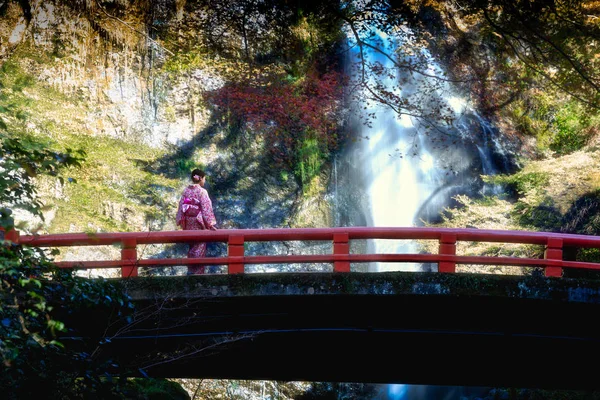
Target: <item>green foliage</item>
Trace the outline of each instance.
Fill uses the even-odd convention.
[[[25,249],[19,246],[3,244],[0,248],[0,299],[0,335],[3,339],[0,343],[0,351],[4,370],[0,378],[9,382],[17,379],[18,375],[24,374],[23,368],[28,368],[32,357],[39,356],[45,347],[60,346],[54,341],[57,331],[65,330],[63,326],[49,315],[53,308],[47,304],[42,281],[46,278],[42,276],[52,268],[43,253],[36,249]]]
[[[3,63],[0,69],[0,85],[13,91],[14,92],[20,92],[24,89],[33,86],[35,79],[32,75],[25,72],[21,69],[17,63],[9,60],[9,61]]]
[[[579,250],[577,254],[577,261],[588,262],[600,263],[600,249],[592,248],[584,248]]]
[[[549,147],[559,155],[568,154],[578,150],[584,147],[588,140],[589,134],[587,129],[590,123],[589,110],[584,109],[581,105],[572,101],[565,106],[560,108],[557,113],[553,124],[556,133]]]
[[[514,219],[520,226],[542,230],[554,230],[559,229],[562,223],[562,216],[554,200],[544,192],[545,187],[547,186],[550,180],[550,175],[546,172],[524,172],[522,171],[512,175],[501,175],[484,177],[487,182],[505,185],[508,192],[518,197],[512,209],[511,214]]]
[[[320,150],[320,144],[317,138],[306,136],[301,142],[295,157],[297,159],[295,171],[294,172],[298,180],[302,185],[304,187],[316,176],[320,173],[326,154]]]
[[[120,219],[118,215],[107,213],[107,207],[116,207],[120,210],[128,209],[132,216],[142,216],[155,215],[158,209],[163,215],[169,213],[169,198],[164,193],[176,189],[183,177],[187,180],[190,170],[182,170],[185,161],[175,160],[173,166],[178,171],[173,175],[180,179],[168,179],[156,172],[155,160],[162,152],[137,143],[130,143],[120,139],[66,133],[61,136],[61,142],[67,144],[88,149],[87,162],[72,173],[80,184],[67,187],[64,192],[69,201],[59,199],[53,200],[58,209],[57,216],[51,225],[54,232],[65,232],[72,224],[82,231],[88,226],[107,231],[113,230],[128,230],[136,227]]]
[[[60,336],[70,329],[58,318],[82,309],[97,310],[115,307],[115,317],[120,319],[129,308],[120,306],[128,304],[127,298],[113,286],[104,281],[92,281],[75,277],[70,272],[60,271],[52,264],[50,255],[36,248],[4,243],[0,248],[0,349],[2,361],[0,368],[0,387],[12,389],[7,399],[34,398],[41,386],[49,393],[48,398],[67,398],[76,397],[78,392],[93,394],[106,385],[102,377],[110,360],[98,362],[87,348],[75,350],[60,340]]]
[[[20,101],[15,101],[14,96],[9,95],[12,93],[19,93],[24,88],[32,84],[33,78],[29,75],[22,72],[18,65],[10,61],[5,61],[0,68],[0,96],[0,131],[8,129],[7,121],[11,118],[22,122],[26,118],[27,114],[21,107]],[[27,103],[26,101],[21,103]]]
[[[186,391],[177,383],[162,379],[144,379],[136,378],[128,380],[122,391],[127,396],[126,399],[143,400],[187,400],[191,398]]]
[[[519,172],[512,175],[503,175],[489,176],[485,177],[485,181],[491,183],[506,185],[509,190],[515,192],[519,195],[523,195],[529,192],[541,189],[548,184],[550,177],[549,173],[541,172]]]
[[[176,77],[188,72],[196,68],[202,68],[207,66],[207,56],[204,49],[197,45],[191,46],[191,48],[179,51],[173,56],[168,58],[162,67],[165,72],[174,77]]]
[[[11,229],[14,223],[10,219],[11,210],[16,208],[25,210],[33,214],[43,218],[42,209],[43,205],[36,197],[36,190],[33,180],[38,174],[42,174],[57,177],[62,184],[66,181],[61,174],[61,170],[67,167],[73,167],[80,166],[86,153],[82,150],[76,150],[68,149],[64,152],[56,152],[43,148],[39,143],[10,137],[0,132],[0,153],[4,155],[0,162],[1,171],[0,175],[0,196],[3,200],[0,204],[2,208],[2,219],[5,223],[4,227]],[[74,182],[73,178],[67,178],[67,181]]]
[[[171,200],[165,194],[179,187],[181,179],[169,179],[156,172],[155,160],[164,155],[163,151],[138,143],[133,143],[120,139],[91,134],[86,124],[86,114],[93,112],[88,105],[34,79],[25,70],[19,56],[49,68],[46,59],[36,59],[31,48],[18,47],[18,57],[14,55],[0,67],[0,86],[9,90],[0,89],[0,136],[19,139],[24,145],[25,150],[59,154],[68,153],[67,149],[86,149],[87,154],[71,151],[72,156],[86,159],[76,168],[63,168],[65,182],[77,181],[79,185],[66,185],[59,187],[54,181],[62,178],[47,177],[43,174],[36,176],[36,183],[41,190],[35,200],[56,211],[54,219],[44,228],[51,232],[63,232],[74,228],[82,231],[89,228],[95,230],[128,230],[132,228],[131,221],[167,221],[172,212],[167,203]],[[15,83],[26,81],[31,84],[25,91],[14,91]],[[189,171],[174,174],[176,178],[187,177]],[[131,217],[129,221],[123,221],[123,210]],[[5,212],[0,214],[0,219],[13,217]],[[40,57],[45,52],[38,51]],[[58,189],[61,196],[56,196]]]
[[[544,231],[553,231],[558,230],[561,226],[563,221],[562,216],[551,197],[547,196],[537,204],[530,204],[526,202],[517,202],[512,212],[515,219],[521,227]]]
[[[15,75],[16,73],[20,71],[20,69],[16,63],[12,61],[8,61],[3,63],[0,67],[0,76],[1,78],[5,78],[7,76]]]
[[[175,166],[177,171],[177,175],[185,179],[189,179],[189,175],[192,170],[196,168],[203,169],[203,166],[198,164],[194,159],[186,158],[180,158],[175,161]]]
[[[0,152],[2,156],[0,162],[0,221],[3,227],[10,229],[14,224],[12,217],[14,209],[21,209],[43,219],[43,205],[37,197],[37,190],[33,180],[41,175],[54,177],[62,184],[76,181],[73,177],[64,178],[64,172],[74,167],[80,167],[86,156],[85,150],[68,148],[61,150],[50,149],[47,143],[41,140],[35,140],[29,135],[10,129],[14,126],[27,120],[29,111],[25,108],[29,103],[20,93],[24,88],[32,86],[35,80],[30,74],[24,73],[16,63],[9,60],[0,66],[0,86],[10,88],[10,91],[0,93]]]
[[[533,90],[526,91],[527,95],[524,95],[507,106],[503,111],[507,117],[519,130],[523,134],[535,137],[538,149],[542,151],[548,148],[549,144],[552,140],[554,135],[550,127],[554,113],[554,109],[553,105],[558,100],[548,92],[541,92]]]
[[[100,343],[88,343],[88,347],[73,347],[60,341],[60,336],[67,333],[74,334],[62,318],[86,310],[106,310],[106,322],[107,326],[116,319],[126,319],[132,310],[132,304],[121,290],[102,280],[87,280],[57,269],[52,262],[52,255],[37,248],[32,248],[4,241],[0,241],[0,387],[11,389],[3,394],[8,399],[34,398],[42,387],[47,392],[46,398],[110,398],[118,393],[118,389],[109,378],[106,372],[113,363],[110,359],[99,360],[93,351]],[[46,176],[53,177],[64,183],[63,171],[72,167],[81,167],[85,152],[68,149],[64,152],[51,151],[41,143],[26,137],[13,137],[5,132],[0,132],[0,199],[0,228],[6,231],[14,228],[13,209],[23,209],[43,219],[43,203],[38,199],[34,180]]]
[[[595,114],[595,110],[589,108],[574,100],[566,101],[557,93],[553,92],[539,93],[532,89],[524,99],[516,101],[509,107],[508,116],[518,127],[521,132],[536,137],[537,148],[542,152],[549,149],[559,155],[565,155],[581,149],[586,145],[595,125],[597,125]]]

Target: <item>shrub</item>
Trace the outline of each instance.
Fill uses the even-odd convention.
[[[590,119],[586,110],[578,103],[571,102],[559,109],[553,122],[553,127],[556,132],[552,142],[550,144],[550,149],[560,155],[568,154],[581,149],[585,146],[589,138],[588,129]]]

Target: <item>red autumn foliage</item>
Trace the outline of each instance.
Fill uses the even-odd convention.
[[[296,147],[306,135],[317,138],[326,148],[331,148],[337,144],[337,119],[341,107],[342,83],[342,75],[337,72],[331,72],[321,75],[313,72],[300,82],[291,83],[280,80],[259,86],[246,83],[229,83],[209,95],[209,99],[220,114],[230,116],[251,126],[254,132],[260,132],[265,135],[275,159],[288,165],[292,165]]]

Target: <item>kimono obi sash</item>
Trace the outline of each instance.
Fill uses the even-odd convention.
[[[196,217],[200,212],[199,202],[196,198],[191,198],[185,197],[182,206],[182,211],[184,215],[192,217]]]

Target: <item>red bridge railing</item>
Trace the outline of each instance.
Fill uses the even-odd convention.
[[[572,261],[563,261],[563,250],[565,246],[580,248],[600,248],[600,237],[540,232],[410,227],[345,227],[339,228],[264,229],[240,229],[209,231],[171,231],[100,233],[95,234],[77,233],[42,235],[20,235],[16,231],[6,232],[6,239],[29,246],[50,247],[109,245],[121,244],[121,259],[98,261],[64,261],[55,263],[62,268],[109,268],[120,267],[124,278],[137,276],[139,267],[159,267],[181,265],[226,265],[228,274],[244,274],[244,265],[255,264],[307,263],[333,263],[333,272],[350,273],[350,263],[391,262],[438,263],[438,272],[455,273],[457,264],[473,264],[536,267],[544,268],[546,276],[561,277],[564,268],[600,270],[600,263]],[[223,242],[228,244],[228,254],[224,257],[190,258],[138,258],[137,246],[145,244],[162,244],[188,242]],[[440,249],[437,254],[350,254],[350,241],[367,239],[409,239],[438,240]],[[498,257],[456,255],[456,244],[460,241],[532,244],[545,246],[544,258]],[[332,244],[332,254],[302,255],[245,255],[245,242],[327,241]]]

